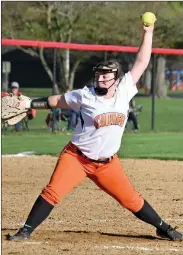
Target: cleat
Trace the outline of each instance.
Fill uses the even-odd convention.
[[[18,241],[25,240],[29,239],[30,235],[27,230],[26,228],[20,228],[18,232],[14,235],[12,235],[12,236],[8,234],[7,236],[7,240],[12,241]]]
[[[174,227],[169,226],[168,230],[166,232],[159,229],[156,230],[156,233],[158,237],[171,240],[174,241],[183,241],[183,233],[181,233],[176,230],[177,228],[178,227],[172,228]]]

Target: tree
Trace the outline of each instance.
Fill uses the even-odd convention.
[[[167,89],[165,79],[165,73],[166,67],[165,69],[166,61],[166,60],[164,56],[160,55],[159,55],[157,59],[157,65],[156,82],[156,94],[158,98],[166,98],[167,96]]]
[[[8,2],[4,2],[2,7],[3,9],[2,24],[3,22],[2,36],[10,38],[19,38],[41,40],[61,41],[71,43],[74,32],[79,36],[79,31],[75,31],[79,19],[83,11],[84,14],[84,3],[77,7],[75,3],[69,2]],[[58,84],[61,84],[60,89],[62,92],[67,88],[73,89],[74,76],[81,60],[81,55],[71,64],[70,59],[71,54],[69,49],[64,50],[57,50],[57,65],[60,71]],[[21,50],[35,57],[39,57],[43,66],[52,82],[53,82],[53,73],[50,67],[50,59],[53,59],[53,52],[47,50],[43,48],[26,48],[20,47]],[[54,83],[56,92],[59,92],[58,86]],[[51,52],[51,57],[49,56]]]
[[[140,43],[141,35],[139,27],[141,23],[139,15],[150,10],[156,14],[158,20],[156,24],[156,28],[154,34],[153,47],[168,47],[166,48],[182,47],[183,43],[183,25],[180,21],[183,15],[183,4],[176,2],[97,2],[41,2],[8,2],[2,2],[2,36],[8,38],[19,38],[24,39],[66,42],[101,44],[111,44],[131,46],[138,46]],[[88,52],[86,53],[79,51],[71,51],[67,49],[65,50],[57,50],[57,66],[59,66],[59,73],[58,82],[62,91],[68,86],[72,90],[76,70],[85,59],[95,53]],[[40,58],[43,65],[51,80],[53,81],[53,73],[50,67],[53,57],[53,51],[46,49],[24,48],[23,50],[29,54]],[[159,77],[163,77],[161,74]]]

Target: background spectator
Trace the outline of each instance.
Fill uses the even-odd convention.
[[[10,93],[11,93],[16,96],[18,96],[22,95],[22,92],[19,91],[19,86],[18,82],[15,81],[11,83],[11,89]],[[16,131],[18,131],[22,130],[22,122],[18,122],[15,126]]]
[[[11,83],[11,92],[9,93],[13,93],[11,94],[18,96],[22,95],[22,92],[20,92],[19,87],[19,86],[18,82],[15,81]]]
[[[132,99],[129,104],[129,115],[128,120],[131,120],[133,122],[134,130],[137,131],[139,130],[139,126],[137,118],[135,112],[135,101],[136,100]]]

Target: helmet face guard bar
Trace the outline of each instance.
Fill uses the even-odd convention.
[[[116,79],[120,78],[122,76],[122,72],[120,63],[115,60],[114,61],[112,60],[108,60],[110,61],[105,61],[98,64],[93,68],[93,70],[96,74],[97,72],[100,73],[108,73],[115,72],[116,74]]]
[[[110,68],[105,66],[103,67],[97,67],[97,66],[93,68],[94,73],[95,72],[108,73],[112,72],[116,72],[119,70],[116,68]]]

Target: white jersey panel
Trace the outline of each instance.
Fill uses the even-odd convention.
[[[136,85],[136,83],[135,85],[132,77],[132,76],[130,72],[126,73],[124,77],[121,82],[120,81],[119,87],[121,90],[124,86],[125,88],[125,89],[127,92],[128,98],[128,102],[130,102],[130,101],[138,92]]]
[[[110,99],[105,99],[104,97],[98,96],[95,93],[94,88],[85,87],[82,89],[69,92],[65,94],[65,99],[68,105],[75,109],[80,109],[81,113],[81,118],[80,118],[73,136],[72,139],[73,144],[79,147],[82,152],[88,157],[96,160],[102,157],[108,158],[116,153],[120,149],[121,139],[123,134],[127,119],[129,107],[129,102],[136,93],[138,92],[136,86],[134,83],[130,72],[126,73],[122,80],[116,89],[116,92],[114,97]]]
[[[79,109],[81,108],[82,100],[82,90],[80,89],[78,90],[74,90],[65,94],[65,99],[68,105],[73,109]]]

